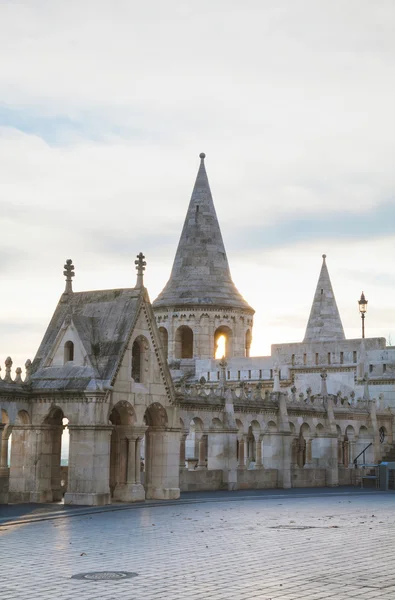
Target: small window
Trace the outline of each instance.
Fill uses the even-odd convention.
[[[228,369],[227,374],[227,378],[229,381],[230,377],[230,372]]]
[[[383,364],[383,374],[386,373],[386,364]]]
[[[238,371],[238,380],[240,380],[240,371]]]
[[[259,379],[262,379],[262,369],[260,369],[259,372]]]
[[[251,370],[248,370],[248,378],[251,379]]]
[[[319,355],[317,352],[315,355],[315,364],[318,365],[319,363]]]
[[[307,363],[307,355],[308,354],[304,353],[303,358],[303,364],[306,365]]]
[[[217,371],[217,380],[221,379],[220,378],[220,373],[221,372]]]
[[[64,346],[64,363],[66,363],[74,360],[74,343],[71,341],[67,341]]]
[[[328,353],[327,357],[328,361],[328,365],[332,364],[331,363],[331,353]]]
[[[295,354],[292,354],[291,361],[293,367],[295,364]]]
[[[135,340],[132,347],[132,374],[131,372],[132,377],[136,383],[141,383],[142,379],[141,374],[141,370],[142,364],[141,355],[142,353],[140,344],[138,340]]]
[[[344,362],[344,352],[340,352],[340,364],[343,364]]]
[[[372,373],[373,371],[373,366],[371,363],[369,366],[369,372]]]
[[[207,381],[211,381],[210,380],[211,373],[209,372],[208,372]]]
[[[355,351],[353,351],[353,362],[356,363],[357,363],[357,352]]]
[[[270,379],[273,379],[273,369],[270,369]]]

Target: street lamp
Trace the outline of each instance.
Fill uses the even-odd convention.
[[[362,338],[365,338],[365,327],[364,322],[365,318],[365,314],[367,311],[367,306],[368,302],[365,297],[363,291],[360,298],[358,302],[359,306],[359,310],[361,315],[362,323]]]

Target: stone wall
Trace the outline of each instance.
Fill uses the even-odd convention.
[[[278,469],[252,469],[250,470],[238,470],[238,474],[237,478],[238,482],[238,489],[272,489],[278,487]]]
[[[227,489],[223,482],[223,471],[218,469],[216,470],[206,470],[206,469],[190,471],[186,469],[180,469],[180,488],[181,492],[208,491],[212,491],[224,489]]]
[[[322,487],[326,486],[326,469],[320,468],[298,468],[296,467],[291,469],[291,474],[292,488],[313,487]]]

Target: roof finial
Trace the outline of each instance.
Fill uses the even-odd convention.
[[[201,160],[204,160],[206,156],[206,155],[203,151],[201,154],[200,152],[199,158],[200,156]]]
[[[323,261],[324,263],[325,261],[325,260],[327,256],[328,255],[324,254],[322,255]]]
[[[143,253],[141,251],[137,256],[137,260],[135,260],[135,262],[137,273],[137,277],[136,288],[140,288],[144,287],[143,277],[146,265],[145,257]]]
[[[72,279],[75,275],[74,269],[75,269],[71,259],[67,259],[63,269],[65,269],[63,274],[66,276],[66,282],[65,293],[71,293],[73,292],[72,285]]]

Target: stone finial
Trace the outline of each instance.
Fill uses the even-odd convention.
[[[145,257],[143,253],[141,251],[137,256],[137,260],[135,260],[135,262],[137,273],[137,277],[136,288],[142,288],[144,287],[144,283],[143,278],[146,265]]]
[[[63,269],[65,269],[63,274],[64,274],[66,278],[66,282],[65,293],[71,293],[73,292],[72,285],[72,279],[75,275],[75,271],[74,273],[75,268],[73,264],[71,259],[67,259]]]
[[[21,367],[17,367],[16,370],[16,374],[14,382],[17,383],[22,383],[22,376],[21,378],[22,371]]]
[[[225,356],[223,356],[222,359],[219,364],[220,370],[220,384],[221,386],[225,386],[226,382],[226,369],[228,364],[225,358]]]
[[[274,379],[273,392],[280,392],[280,384],[279,369],[276,367],[274,370]]]
[[[25,378],[25,383],[28,383],[30,380],[31,376],[32,364],[30,359],[28,359],[25,364],[25,369],[26,373]]]
[[[203,160],[204,160],[206,156],[207,155],[203,152],[199,154],[200,159]]]
[[[5,364],[6,369],[5,370],[5,374],[4,381],[8,382],[12,382],[11,374],[11,370],[13,362],[11,358],[12,357],[7,357]]]

